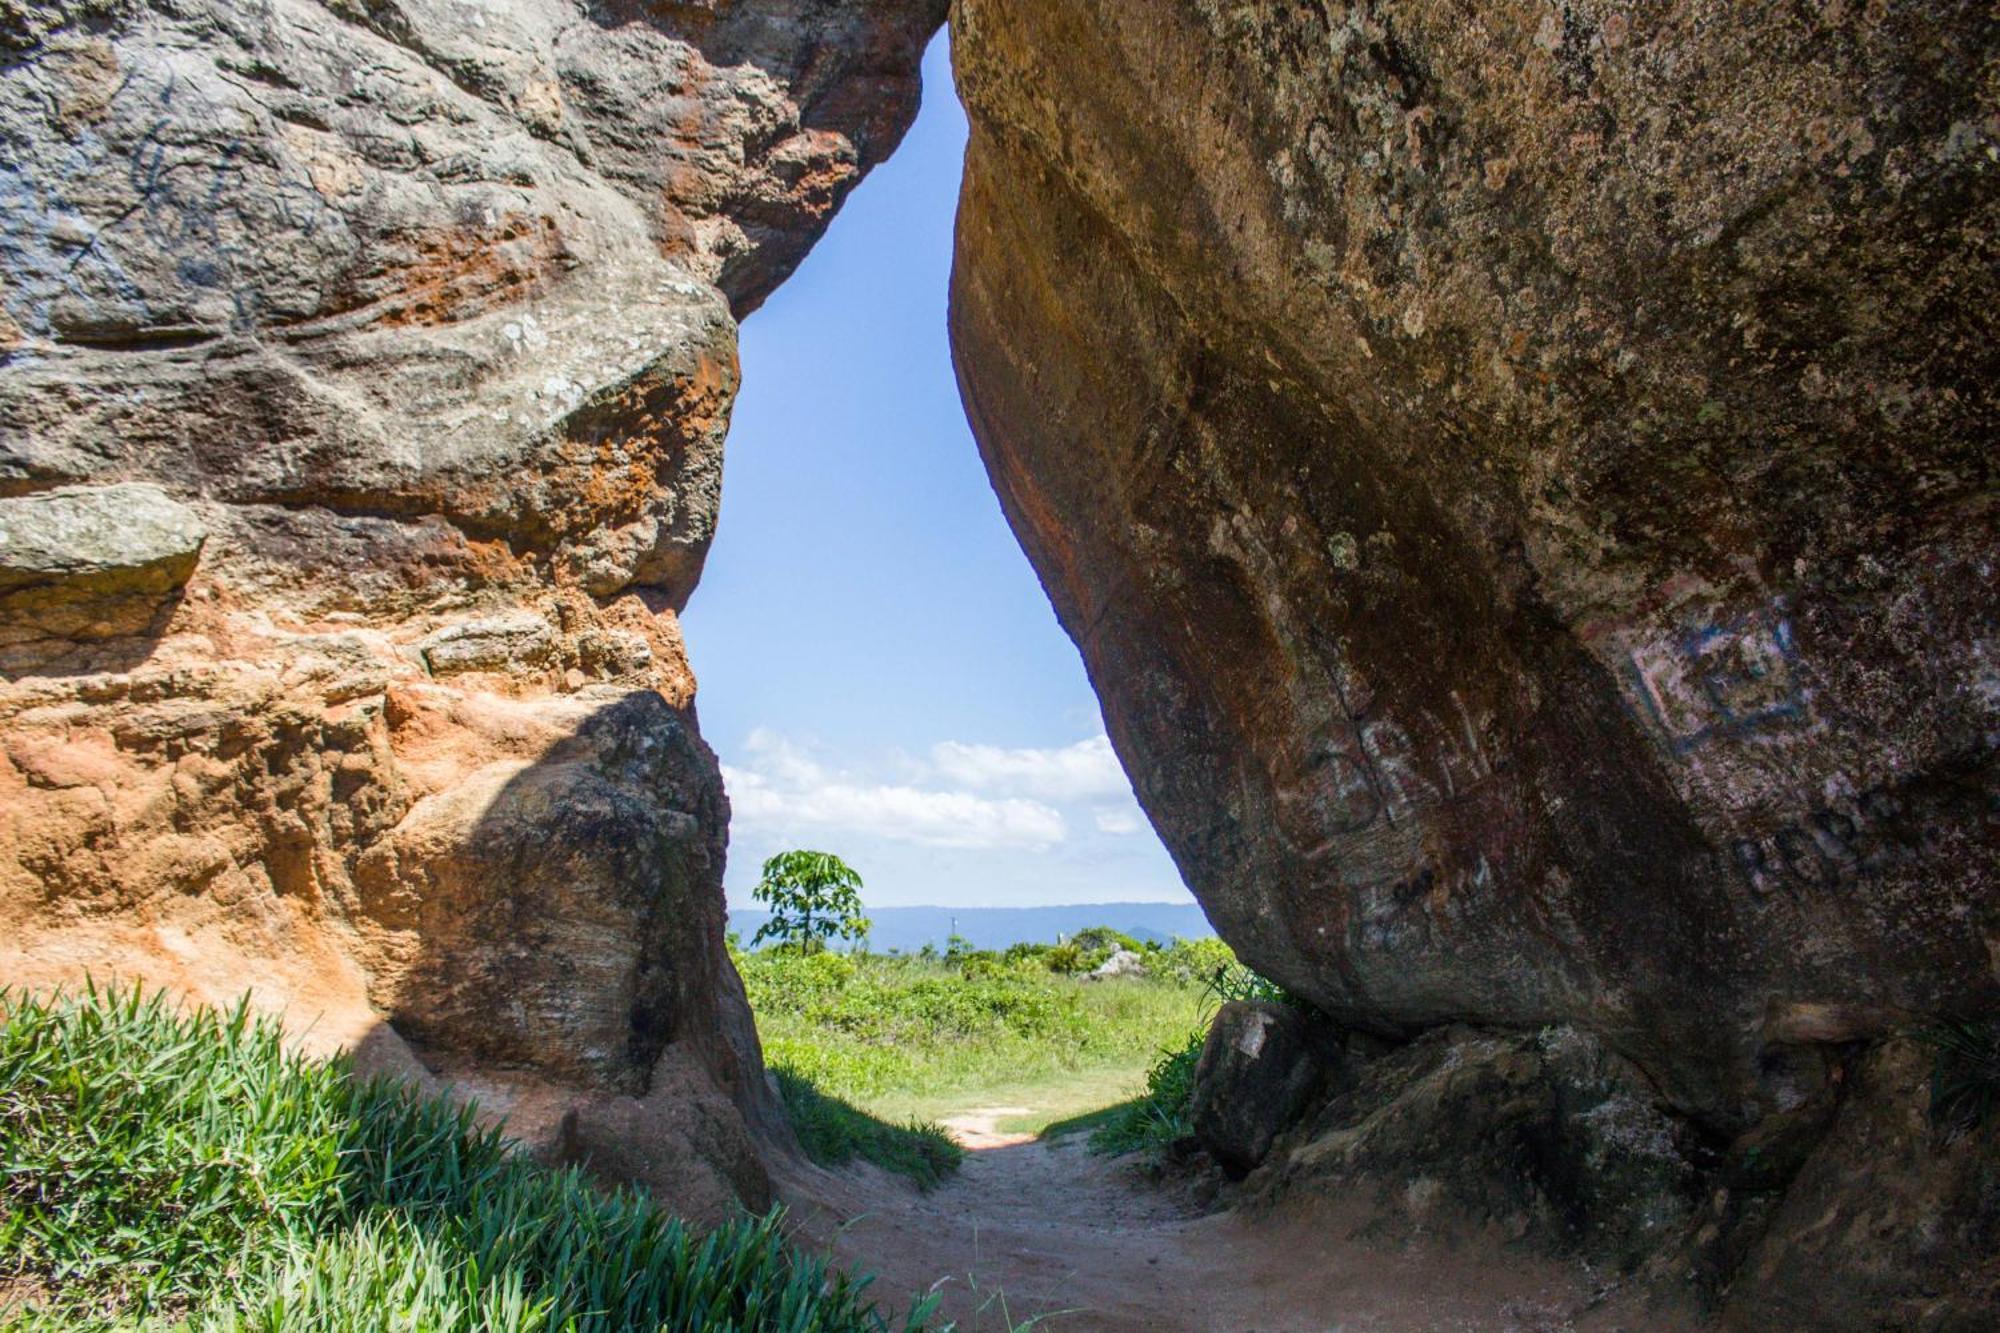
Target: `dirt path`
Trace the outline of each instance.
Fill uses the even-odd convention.
[[[1378,1330],[1670,1330],[1689,1325],[1620,1291],[1598,1300],[1600,1286],[1584,1268],[1536,1257],[1483,1239],[1450,1246],[1436,1239],[1386,1246],[1355,1238],[1364,1214],[1338,1205],[1251,1220],[1226,1211],[1201,1215],[1181,1193],[1155,1182],[1133,1161],[1095,1156],[1079,1134],[1051,1142],[996,1132],[996,1121],[1026,1108],[989,1106],[946,1123],[971,1152],[957,1178],[927,1195],[868,1165],[836,1172],[800,1166],[782,1182],[801,1230],[850,1266],[877,1273],[875,1294],[889,1310],[936,1286],[945,1294],[943,1311],[972,1333],[1006,1330],[1039,1316],[1038,1329],[1143,1333],[1359,1333]]]

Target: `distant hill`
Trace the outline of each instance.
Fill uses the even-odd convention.
[[[929,942],[942,950],[956,920],[957,932],[978,948],[1001,949],[1018,942],[1056,942],[1058,938],[1096,924],[1110,926],[1141,940],[1165,943],[1174,938],[1206,938],[1216,934],[1197,905],[1161,903],[1102,903],[1020,908],[964,908],[925,906],[870,909],[873,927],[868,946],[877,952],[914,952]],[[729,912],[728,928],[739,933],[746,945],[769,916],[762,910],[738,910]]]

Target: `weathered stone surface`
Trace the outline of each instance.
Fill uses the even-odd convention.
[[[0,597],[27,586],[62,585],[71,595],[86,596],[129,591],[162,594],[182,586],[193,572],[206,532],[198,517],[155,485],[123,484],[99,487],[72,487],[0,500]]]
[[[953,281],[952,336],[969,414],[1001,500],[1088,665],[1137,792],[1220,931],[1252,964],[1346,1023],[1404,1035],[1447,1020],[1585,1026],[1650,1071],[1670,1101],[1730,1135],[1778,1108],[1764,1073],[1784,1046],[1875,1038],[1934,1015],[2000,1006],[1994,482],[1997,30],[1986,6],[1966,2],[1814,6],[1368,3],[957,3],[954,65],[973,125]]]
[[[722,938],[723,793],[690,711],[694,689],[677,623],[713,531],[736,363],[736,320],[791,270],[861,174],[891,149],[916,110],[920,48],[942,18],[943,1],[779,0],[711,5],[194,0],[173,4],[74,2],[0,8],[0,506],[41,511],[82,488],[152,496],[192,514],[208,541],[168,563],[179,598],[141,617],[27,588],[0,601],[0,982],[43,984],[117,972],[225,1003],[246,988],[320,1042],[356,1042],[469,1083],[503,1072],[562,1107],[644,1101],[669,1052],[706,1117],[729,1105],[733,1125],[682,1134],[734,1162],[733,1132],[784,1133]],[[768,1189],[732,1165],[713,1177],[762,1200]]]
[[[1306,1019],[1298,1011],[1278,1004],[1233,1001],[1223,1004],[1212,1021],[1195,1071],[1191,1105],[1192,1130],[1203,1147],[1231,1174],[1239,1176],[1262,1163],[1278,1136],[1289,1128],[1329,1070],[1313,1040]]]
[[[1117,948],[1103,962],[1086,974],[1085,980],[1100,980],[1124,977],[1141,977],[1148,973],[1140,954],[1128,949]]]
[[[556,638],[548,620],[526,611],[461,622],[428,635],[419,645],[425,662],[433,675],[439,676],[469,671],[524,672],[544,664],[555,650]]]
[[[1369,1063],[1356,1063],[1347,1085],[1283,1141],[1251,1188],[1268,1198],[1289,1190],[1373,1188],[1384,1209],[1377,1225],[1386,1230],[1448,1230],[1468,1224],[1579,1251],[1594,1261],[1628,1273],[1658,1259],[1665,1268],[1689,1243],[1699,1201],[1698,1144],[1637,1070],[1576,1029],[1554,1028],[1532,1037],[1500,1037],[1455,1027],[1438,1029]]]
[[[1933,1074],[1937,1053],[1918,1040],[1888,1042],[1857,1062],[1831,1129],[1805,1164],[1729,1295],[1724,1311],[1727,1327],[1746,1330],[1781,1328],[1975,1330],[2000,1326],[2000,1117],[1957,1129],[1932,1117]]]

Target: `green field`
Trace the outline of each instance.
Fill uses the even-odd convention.
[[[949,1166],[945,1150],[920,1151],[901,1127],[936,1144],[936,1125],[986,1111],[1000,1132],[1042,1133],[1051,1127],[1108,1129],[1104,1142],[1118,1148],[1145,1146],[1161,1135],[1118,1135],[1114,1128],[1146,1113],[1150,1073],[1168,1052],[1186,1052],[1204,1029],[1220,986],[1242,972],[1224,945],[1211,940],[1140,950],[1149,971],[1145,977],[1085,980],[1084,972],[1119,942],[1107,932],[1088,932],[1080,946],[1020,946],[1005,953],[959,951],[926,957],[776,951],[737,954],[769,1063],[779,1074],[809,1150],[815,1150],[814,1124],[830,1117],[852,1126],[839,1104],[885,1127],[866,1147],[857,1143],[814,1152],[825,1161],[860,1155],[930,1184]],[[926,1159],[911,1170],[913,1151]]]

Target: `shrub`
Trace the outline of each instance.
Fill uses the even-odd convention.
[[[508,1152],[498,1130],[480,1130],[473,1109],[387,1082],[356,1083],[346,1060],[310,1061],[285,1050],[277,1027],[239,1005],[227,1014],[176,1010],[160,995],[94,988],[66,999],[0,996],[0,1162],[0,1285],[35,1291],[39,1327],[76,1327],[111,1316],[180,1318],[191,1329],[360,1333],[385,1328],[516,1332],[747,1328],[823,1333],[887,1329],[857,1282],[785,1244],[776,1213],[699,1234],[633,1191],[599,1192],[575,1171],[549,1171]],[[934,1303],[914,1309],[901,1327],[921,1328]]]
[[[1048,970],[1053,973],[1067,975],[1087,971],[1093,965],[1083,949],[1072,942],[1051,947],[1044,956]]]
[[[1132,937],[1107,926],[1092,926],[1078,931],[1067,941],[1086,954],[1101,954],[1107,956],[1120,948],[1139,953],[1142,946]]]
[[[2000,1018],[1951,1024],[1931,1031],[1927,1038],[1935,1053],[1930,1088],[1930,1108],[1932,1124],[1948,1137],[1957,1137],[1988,1123],[2000,1110]]]

